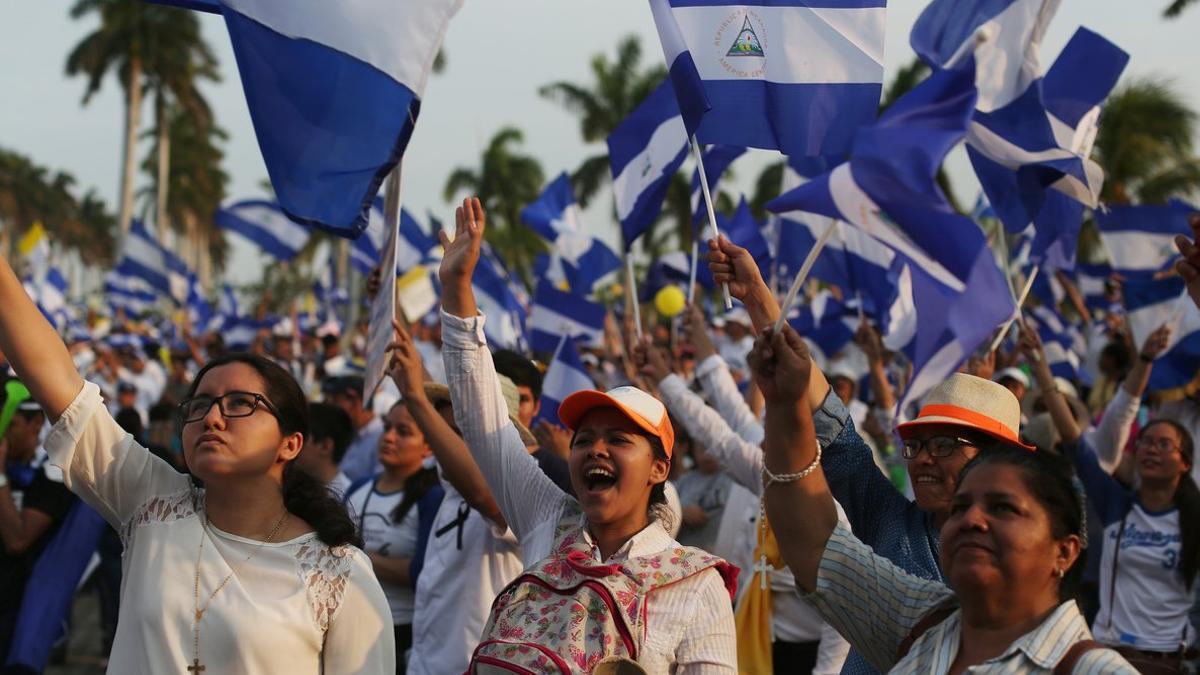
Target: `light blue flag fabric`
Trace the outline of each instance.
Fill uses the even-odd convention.
[[[918,19],[909,38],[914,49],[925,62],[936,68],[962,67],[969,59],[975,60],[979,95],[976,114],[967,139],[969,157],[999,217],[1010,232],[1021,232],[1031,224],[1064,230],[1045,234],[1030,253],[1040,262],[1046,243],[1070,240],[1071,231],[1078,232],[1075,217],[1063,224],[1066,208],[1062,203],[1052,205],[1056,213],[1037,221],[1053,189],[1084,205],[1095,207],[1103,180],[1103,170],[1089,159],[1096,132],[1100,105],[1115,84],[1127,62],[1128,55],[1095,33],[1080,28],[1044,79],[1039,64],[1040,43],[1059,4],[1058,0],[933,0]],[[1074,263],[1073,245],[1069,254],[1058,250],[1056,264]]]
[[[669,82],[664,81],[607,137],[617,216],[621,224],[626,252],[637,237],[650,227],[659,216],[671,176],[676,173],[687,155],[688,138],[676,99]]]
[[[489,245],[485,242],[472,282],[479,310],[486,317],[484,330],[490,347],[494,349],[508,349],[522,353],[527,353],[529,343],[526,331],[527,311],[523,296],[525,291],[511,278],[501,261]]]
[[[703,161],[709,189],[711,194],[715,198],[722,175],[727,171],[732,162],[745,153],[746,149],[741,147],[722,145],[709,145],[703,152]],[[699,227],[707,223],[707,208],[703,200],[703,193],[698,169],[694,169],[691,182],[691,204],[693,216],[692,221],[694,227]]]
[[[532,350],[536,353],[550,353],[555,350],[562,337],[578,338],[591,347],[603,347],[603,342],[606,311],[603,305],[589,301],[577,294],[560,290],[543,281],[537,287],[530,319],[530,340]]]
[[[1127,321],[1136,344],[1141,345],[1153,331],[1166,324],[1172,328],[1167,350],[1154,361],[1147,390],[1151,392],[1181,388],[1192,382],[1200,371],[1200,311],[1186,293],[1182,277],[1172,276],[1159,280],[1143,277],[1127,279],[1122,286]]]
[[[694,134],[700,143],[774,149],[790,156],[842,155],[849,148],[855,129],[874,120],[882,88],[886,0],[751,0],[733,3],[716,0],[649,0],[673,85],[690,134]]]
[[[793,311],[787,322],[799,333],[806,338],[820,351],[821,361],[825,363],[843,349],[853,338],[859,324],[856,312],[845,303],[839,302],[826,290],[811,302]]]
[[[577,232],[583,229],[577,202],[569,176],[564,171],[555,180],[548,184],[536,200],[525,207],[520,214],[521,221],[550,242],[555,242],[562,232]]]
[[[124,242],[122,257],[118,262],[116,268],[125,276],[137,277],[143,280],[153,289],[179,306],[183,305],[187,300],[190,273],[183,261],[175,254],[161,246],[140,220],[134,219],[131,224],[131,228]]]
[[[1095,213],[1095,219],[1113,270],[1127,276],[1151,276],[1158,272],[1170,269],[1179,255],[1174,243],[1175,235],[1192,236],[1188,219],[1198,208],[1180,200],[1173,200],[1165,205],[1113,206]]]
[[[291,261],[309,241],[311,230],[289,219],[277,203],[265,200],[242,200],[218,209],[214,216],[214,221],[217,226],[241,235],[257,245],[265,253],[280,261]]]
[[[225,19],[251,117],[266,167],[281,208],[291,219],[353,240],[366,229],[371,205],[383,181],[401,159],[413,131],[429,74],[451,18],[462,5],[462,0],[410,0],[399,4],[385,0],[363,0],[352,3],[331,3],[324,0],[290,0],[284,3],[261,0],[221,0],[219,8]],[[213,12],[213,2],[202,0],[164,0],[168,4]]]
[[[418,264],[434,263],[438,243],[436,239],[428,234],[407,209],[402,208],[398,228],[397,252],[396,261],[398,274],[402,274]],[[360,274],[368,275],[381,263],[381,251],[386,239],[385,234],[385,219],[383,213],[383,201],[380,197],[371,207],[368,228],[351,243],[350,263]]]
[[[534,425],[542,421],[565,428],[558,415],[558,410],[563,400],[568,396],[579,391],[595,389],[595,385],[582,362],[578,350],[576,340],[564,335],[560,340],[544,377],[539,411],[534,420]]]
[[[110,306],[114,309],[122,309],[127,316],[134,317],[140,316],[150,311],[154,306],[157,300],[157,296],[154,290],[140,277],[119,266],[106,275],[103,291]]]
[[[890,309],[906,324],[893,327],[894,341],[905,342],[914,366],[913,379],[900,406],[902,410],[955,370],[1001,323],[1013,315],[1014,303],[1004,276],[993,257],[984,234],[976,224],[953,209],[936,183],[936,172],[947,153],[964,137],[976,104],[973,68],[936,72],[889,108],[875,125],[859,130],[848,162],[767,204],[775,212],[799,210],[836,218],[861,229],[896,251],[900,271],[897,282],[901,297],[911,298],[912,308]]]

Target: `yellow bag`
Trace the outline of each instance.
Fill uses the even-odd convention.
[[[735,622],[737,639],[739,672],[746,675],[767,675],[773,672],[772,643],[772,593],[769,581],[759,576],[767,573],[761,563],[765,556],[766,563],[772,568],[779,569],[783,567],[782,557],[773,531],[763,515],[754,557],[755,573],[749,578],[749,585],[735,616]]]

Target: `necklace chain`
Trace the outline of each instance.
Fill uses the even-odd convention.
[[[199,663],[199,647],[200,621],[215,597],[235,575],[238,568],[246,564],[258,554],[265,544],[272,542],[290,513],[285,508],[282,514],[276,522],[264,540],[259,542],[247,557],[235,565],[230,572],[211,593],[206,600],[203,607],[200,606],[200,594],[199,590],[200,576],[200,564],[204,547],[204,541],[209,532],[209,521],[206,513],[201,523],[203,530],[196,560],[194,579],[194,609],[193,622],[194,652],[193,664],[187,668],[189,672],[198,674],[206,669]]]

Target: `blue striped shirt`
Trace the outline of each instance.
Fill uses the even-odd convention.
[[[948,601],[953,602],[954,592],[944,584],[911,575],[876,553],[839,523],[825,548],[818,573],[817,588],[812,594],[802,594],[827,622],[836,628],[869,663],[882,672],[947,674],[956,657],[962,638],[961,610],[957,610],[946,619],[924,633],[899,663],[896,658],[899,647],[923,616]],[[1064,602],[1036,628],[1017,639],[999,656],[969,668],[965,672],[985,674],[1050,673],[1075,642],[1092,639],[1085,622],[1074,601]],[[1071,672],[1081,675],[1136,672],[1115,650],[1094,648],[1082,655]]]

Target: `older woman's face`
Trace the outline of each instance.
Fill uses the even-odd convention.
[[[941,531],[940,560],[946,577],[962,598],[976,592],[1006,591],[1017,594],[1013,601],[1019,602],[1030,593],[1045,592],[1056,598],[1059,580],[1055,570],[1069,570],[1079,553],[1079,540],[1074,534],[1060,541],[1053,536],[1050,515],[1027,488],[1025,470],[1010,465],[990,464],[971,470],[961,482],[952,500],[950,514]]]

